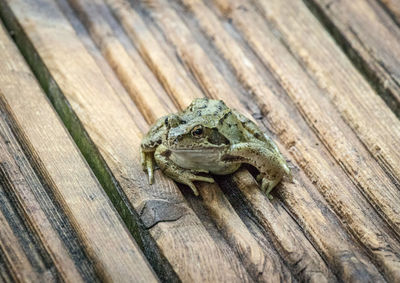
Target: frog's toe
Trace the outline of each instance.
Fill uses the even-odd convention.
[[[214,183],[214,179],[209,177],[200,176],[192,174],[187,174],[186,178],[183,181],[183,183],[187,185],[192,189],[193,193],[197,196],[199,196],[199,193],[196,187],[193,183],[193,181],[199,181],[211,183]]]
[[[199,176],[195,175],[195,178],[192,178],[193,181],[200,181],[204,182],[213,183],[216,181],[213,178],[209,177]]]
[[[153,156],[146,155],[145,162],[145,171],[147,171],[148,176],[149,184],[153,184],[154,180],[154,161],[152,157]]]
[[[261,176],[259,174],[257,177],[258,182],[259,181],[261,181],[261,189],[263,192],[267,192],[269,185],[270,181],[266,178],[259,177]]]
[[[272,181],[266,178],[263,178],[261,182],[261,190],[265,193],[267,197],[271,200],[273,199],[273,196],[269,194],[276,185],[277,183],[277,181],[275,180]]]
[[[195,196],[199,196],[199,193],[196,187],[193,183],[194,182],[188,181],[187,185],[190,187],[193,192]]]
[[[149,184],[152,185],[154,181],[154,176],[153,172],[154,172],[152,168],[147,168],[148,178]]]

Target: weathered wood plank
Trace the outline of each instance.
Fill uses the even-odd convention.
[[[233,17],[238,28],[263,62],[272,69],[277,79],[294,102],[304,118],[332,155],[359,187],[359,188],[395,231],[400,234],[400,206],[400,193],[392,181],[372,157],[349,126],[343,121],[339,114],[320,89],[307,74],[302,67],[273,34],[264,23],[262,18],[248,5],[242,4],[237,11],[230,13]],[[364,165],[360,171],[360,161]],[[233,4],[239,6],[240,2]],[[376,187],[382,188],[376,191]]]
[[[5,112],[0,105],[2,115],[0,117],[0,170],[1,182],[15,198],[15,203],[20,209],[24,220],[31,229],[49,255],[57,269],[60,277],[67,281],[81,282],[85,281],[80,273],[84,268],[79,270],[75,264],[70,252],[80,253],[78,251],[68,251],[54,227],[60,228],[61,225],[66,228],[61,233],[68,234],[67,228],[69,224],[61,220],[60,223],[54,223],[55,219],[44,212],[36,196],[45,193],[44,189],[34,172],[7,124],[3,116]],[[47,199],[47,203],[45,209],[50,210],[56,214],[55,207],[51,205],[51,201]],[[76,260],[80,260],[79,267],[86,267],[87,263],[84,259],[76,258]],[[92,275],[90,280],[95,280]],[[75,242],[72,238],[70,242]]]
[[[166,15],[167,7],[163,5],[157,10],[163,12],[156,18],[163,19],[160,25],[166,28],[165,36],[177,45],[178,52],[182,58],[186,58],[186,63],[189,68],[192,68],[192,72],[196,72],[200,76],[206,77],[204,81],[214,80],[215,84],[212,85],[211,90],[215,90],[217,94],[216,97],[220,98],[224,97],[220,93],[234,93],[234,91],[230,89],[219,75],[218,71],[211,69],[213,64],[203,54],[196,45],[187,31],[182,26],[182,24],[178,25],[179,21],[176,17],[172,18]],[[313,258],[309,261],[307,260],[308,256],[306,251],[313,249],[309,247],[302,251],[304,253],[303,257],[304,263],[303,267],[309,265],[306,269],[300,268],[307,276],[307,271],[309,271],[308,276],[312,274],[316,275],[318,274],[313,272],[318,269],[313,264]],[[230,95],[230,97],[225,99],[228,104],[238,103],[235,96]],[[278,241],[289,241],[279,232],[274,235],[277,235]],[[173,28],[177,31],[174,39],[172,29],[168,29],[169,27],[168,22],[173,23]],[[299,258],[289,257],[289,261],[298,262]],[[298,246],[301,246],[297,239],[302,237],[294,237],[293,241],[297,241]],[[207,71],[203,71],[200,69],[205,67],[206,65]],[[301,253],[301,248],[297,248],[297,252]],[[153,0],[152,5],[153,7],[157,6]],[[291,254],[288,249],[286,255]],[[207,78],[207,76],[212,76],[212,78]],[[196,54],[196,56],[190,55],[192,54]],[[225,89],[221,87],[225,85]],[[189,45],[189,48],[184,48]]]
[[[22,248],[19,244],[14,232],[8,224],[3,214],[0,211],[0,222],[1,226],[0,233],[0,240],[1,250],[7,259],[13,276],[15,281],[19,280],[29,282],[33,282],[38,281],[43,279],[36,271],[26,256]]]
[[[219,188],[215,185],[202,185],[200,192],[207,208],[211,211],[214,219],[220,227],[228,241],[230,241],[238,254],[241,257],[247,269],[254,279],[265,281],[273,281],[281,277],[281,263],[275,258],[268,257],[254,239],[238,216],[232,209]],[[93,18],[102,22],[101,28],[105,26],[106,19],[98,14],[92,13],[92,9],[88,7],[89,3],[82,1],[79,6],[75,3],[72,4],[77,10],[77,14],[85,14],[86,19]],[[180,89],[181,81],[175,82],[171,82],[165,81],[166,87],[171,86],[175,90]],[[149,109],[152,108],[154,112],[151,116],[160,115],[158,110],[167,111],[167,109],[160,109],[150,104],[144,106]],[[138,93],[136,99],[142,99],[142,103],[146,103],[145,99],[146,93]],[[147,39],[154,43],[150,46],[157,48],[153,45],[157,42],[147,34]],[[116,64],[120,68],[124,68],[124,66],[119,66],[118,63],[109,61],[110,65]],[[177,100],[185,103],[184,99],[179,100],[180,96],[176,96]],[[144,26],[138,26],[137,29],[141,29],[142,34]],[[168,59],[164,53],[159,53],[158,56],[163,56]],[[164,61],[165,66],[170,65]],[[120,81],[125,78],[120,76]],[[92,37],[97,35],[92,33]],[[148,122],[154,122],[153,119]],[[112,61],[112,58],[107,59]],[[101,3],[97,3],[99,6]],[[139,22],[139,19],[135,19]],[[174,109],[174,112],[178,110]]]
[[[247,228],[226,198],[217,184],[208,185],[202,184],[198,187],[205,206],[219,229],[223,232],[225,237],[236,251],[236,252],[242,259],[249,273],[252,274],[256,281],[267,282],[290,282],[290,278],[284,278],[287,271],[278,258],[273,254],[268,254],[261,246]]]
[[[1,99],[7,110],[13,123],[18,130],[18,137],[31,156],[36,168],[50,186],[76,231],[83,244],[94,263],[99,276],[105,280],[129,281],[133,278],[140,281],[149,282],[154,282],[158,280],[144,258],[137,245],[127,231],[108,199],[100,185],[76,148],[68,134],[56,115],[23,59],[3,30],[0,34],[2,62],[10,62],[2,67],[0,71],[0,87]],[[2,3],[1,7],[2,17],[8,12],[7,16],[11,15],[10,11],[6,11],[7,7]],[[15,3],[22,10],[29,8],[21,3]]]
[[[104,19],[108,11],[104,9],[106,5],[99,1],[83,1],[78,0],[74,1],[69,1],[72,7],[77,10],[82,20],[85,24],[93,39],[110,65],[114,70],[127,91],[147,121],[153,121],[157,118],[165,115],[170,112],[173,105],[168,96],[161,99],[155,92],[152,87],[143,76],[141,71],[124,48],[121,42],[117,39],[112,30],[112,27],[105,23]],[[157,116],[151,116],[153,112],[149,107],[150,105],[154,108],[158,110]]]
[[[121,102],[107,83],[94,61],[86,51],[67,21],[52,2],[43,1],[36,3],[27,1],[9,3],[21,24],[30,37],[47,67],[54,75],[53,85],[57,84],[66,96],[70,105],[76,112],[91,139],[96,145],[127,198],[140,216],[143,223],[155,240],[161,252],[168,260],[182,281],[218,281],[222,280],[237,281],[248,281],[248,275],[233,257],[229,258],[222,254],[219,248],[205,230],[200,221],[186,203],[176,186],[157,172],[155,177],[158,187],[148,185],[146,176],[140,167],[138,152],[141,134]],[[63,54],[70,52],[74,50],[75,61],[68,60]],[[62,94],[53,88],[49,91],[50,96]],[[39,19],[34,26],[29,25],[29,19]],[[52,19],[47,19],[46,14],[52,14]],[[56,22],[50,21],[56,17]],[[22,9],[26,5],[27,10]]]
[[[236,221],[235,214],[231,212],[228,217],[223,217],[224,213],[229,212],[230,210],[228,205],[224,199],[222,198],[221,202],[212,201],[216,194],[220,194],[217,188],[212,188],[209,186],[205,185],[203,186],[209,188],[200,191],[205,202],[205,204],[211,212],[214,217],[214,221],[216,221],[227,238],[231,240],[231,245],[241,250],[241,236],[248,233],[244,228],[241,232],[238,228],[236,232],[231,234],[229,228]],[[132,18],[131,16],[131,10],[127,9],[122,1],[108,1],[116,11],[114,11],[117,16],[122,23],[125,21],[124,17]],[[226,100],[228,104],[234,104],[243,109],[243,107],[234,96],[230,96],[229,100]],[[143,30],[144,26],[140,26],[140,33],[144,33],[147,35],[145,39],[149,40],[149,33],[144,31]],[[177,101],[179,101],[180,92],[176,93],[172,93]],[[212,72],[209,74],[218,75],[217,71],[210,69],[207,70]],[[213,86],[215,90],[223,90],[223,88]],[[122,7],[124,7],[124,13],[117,11]],[[202,64],[202,66],[210,67],[213,64]],[[140,35],[133,38],[136,40],[141,40]],[[135,24],[129,27],[135,30]],[[312,260],[306,264],[313,265]],[[191,51],[198,53],[193,47]],[[219,207],[218,203],[220,206],[222,202],[225,205]],[[157,42],[153,38],[151,42]],[[299,271],[303,268],[299,265]],[[183,35],[180,31],[178,35]],[[202,85],[201,85],[204,89],[208,89]],[[176,20],[172,21],[176,24]],[[155,45],[151,45],[152,49]],[[247,240],[251,242],[251,238]],[[313,249],[309,245],[309,249]],[[297,257],[295,261],[299,261]],[[218,83],[221,84],[223,80]],[[221,97],[215,96],[219,99]],[[245,258],[246,254],[244,254]]]
[[[29,235],[24,224],[20,221],[16,212],[9,200],[1,183],[0,184],[0,202],[1,206],[0,211],[0,255],[7,269],[6,272],[1,272],[1,277],[4,276],[5,280],[12,279],[14,281],[34,282],[41,281],[56,282],[57,278],[46,266],[46,263],[42,256],[35,248],[32,238],[27,235]],[[10,223],[15,224],[11,227]]]
[[[173,56],[169,56],[158,42],[139,15],[130,5],[127,1],[113,0],[105,0],[111,10],[118,19],[120,23],[135,45],[138,49],[141,55],[167,91],[175,100],[181,108],[188,106],[194,98],[203,96],[202,94],[194,83],[187,74],[183,67]],[[173,96],[174,92],[180,94],[179,96]]]
[[[306,144],[317,144],[309,139],[302,145],[301,141],[297,140],[300,137],[305,136],[303,128],[298,128],[293,134],[297,141],[292,141],[288,132],[292,125],[284,125],[285,121],[289,121],[293,115],[293,110],[290,114],[282,115],[288,110],[268,101],[276,101],[277,99],[272,96],[267,98],[264,94],[272,94],[270,90],[264,87],[266,85],[260,77],[258,70],[255,70],[251,63],[244,54],[233,42],[229,37],[224,36],[216,20],[212,21],[209,16],[201,15],[197,14],[197,18],[219,50],[235,70],[239,79],[257,96],[262,95],[259,100],[260,105],[270,104],[265,111],[274,124],[279,126],[278,130],[283,136],[286,143],[292,147],[296,146],[306,157],[311,150]],[[377,216],[373,213],[367,218],[365,217],[364,208],[367,205],[356,189],[345,176],[341,181],[336,177],[344,174],[335,169],[335,173],[326,173],[332,170],[326,161],[320,160],[317,163],[315,159],[321,159],[321,153],[315,152],[313,158],[307,158],[307,167],[313,162],[316,162],[311,172],[304,165],[303,156],[296,156],[298,161],[306,171],[310,177],[312,171],[322,173],[326,177],[322,192],[327,198],[326,186],[332,188],[338,185],[343,188],[352,187],[351,195],[343,198],[347,202],[347,211],[352,211],[347,217],[353,214],[354,206],[352,201],[360,202],[357,208],[357,216],[370,223],[372,232],[375,229],[376,221],[381,222]],[[159,27],[165,31],[164,34],[177,46],[178,52],[182,58],[195,57],[193,54],[199,54],[195,49],[192,41],[187,40],[187,36],[188,32],[183,31],[178,24],[179,20],[171,13],[166,5],[160,5],[159,2],[152,1],[151,6],[157,8],[157,18],[160,22]],[[385,261],[389,276],[396,276],[398,268],[393,266],[398,262],[396,256],[396,242],[391,239],[390,234],[385,236],[380,242],[382,246],[386,246],[387,241],[391,242],[391,259],[389,260],[384,257],[380,257],[380,260]],[[343,201],[329,196],[328,201],[336,204],[333,206],[337,212],[342,213]],[[355,267],[349,274],[350,278],[352,273],[355,277],[359,270]],[[378,274],[370,264],[368,268],[379,279]],[[332,252],[338,244],[331,240]],[[198,61],[194,68],[202,64]],[[329,180],[333,174],[335,181]],[[337,263],[332,257],[332,265]],[[293,120],[291,124],[295,125],[297,120]],[[208,73],[212,73],[215,80],[215,71]],[[372,238],[371,238],[371,244],[376,242]],[[189,3],[198,3],[198,1],[192,1]],[[364,226],[360,225],[355,231]],[[361,261],[359,262],[360,266],[364,265]],[[184,51],[186,46],[191,47]],[[341,258],[340,252],[336,255]],[[365,235],[364,233],[360,233],[359,236]],[[377,237],[381,237],[381,235],[376,234]],[[350,260],[348,265],[352,266]],[[321,166],[326,168],[321,170]],[[203,58],[201,61],[206,62]],[[331,231],[335,231],[334,227]],[[351,244],[347,247],[351,248]],[[347,266],[343,266],[346,270]]]
[[[13,282],[10,274],[10,270],[6,265],[5,261],[3,258],[4,256],[1,252],[0,254],[0,282],[3,283],[9,283]]]
[[[122,84],[119,80],[112,68],[103,57],[101,52],[93,41],[84,25],[79,19],[72,8],[66,0],[57,0],[58,5],[70,23],[79,38],[87,50],[95,60],[107,80],[123,103],[127,106],[126,109],[134,120],[136,125],[143,131],[147,131],[149,127],[143,116]],[[151,85],[153,89],[157,89],[156,93],[161,93],[163,89],[154,77],[150,70],[146,69],[144,64],[134,47],[130,44],[129,40],[124,40],[123,42],[125,47],[135,63],[140,68],[142,73],[146,78],[146,79]],[[118,25],[113,25],[113,32],[117,32],[119,31],[123,33],[120,27],[118,30]]]
[[[400,2],[399,2],[395,0],[376,0],[381,3],[381,4],[388,12],[392,17],[395,22],[399,25],[400,25]]]
[[[400,31],[389,15],[379,5],[376,0],[366,1],[347,1],[307,0],[306,2],[318,15],[326,26],[331,32],[337,41],[364,74],[372,81],[379,93],[387,103],[390,108],[400,117],[400,72],[398,67],[400,63]]]
[[[274,1],[270,3],[266,1],[258,1],[258,6],[267,19],[275,24],[287,46],[306,68],[326,94],[335,105],[344,119],[357,134],[364,144],[388,174],[399,184],[400,168],[400,128],[398,119],[385,105],[365,79],[356,69],[330,36],[322,27],[320,23],[300,1]],[[398,27],[393,27],[390,32],[382,15],[376,15],[376,9],[372,9],[367,1],[333,1],[329,8],[325,5],[328,1],[314,1],[332,19],[337,27],[337,36],[343,35],[343,42],[348,42],[348,46],[355,45],[351,49],[365,57],[363,67],[373,66],[371,73],[380,76],[379,80],[384,89],[392,89],[393,95],[400,93],[396,83],[398,76],[398,52],[400,52],[399,37],[391,32],[392,30],[398,34]],[[362,39],[356,39],[355,34],[362,35]],[[351,21],[344,20],[345,17],[352,17]]]
[[[227,201],[224,198],[218,187],[213,186],[213,190],[219,191],[222,199],[221,203],[226,205],[218,208],[218,203],[211,200],[212,196],[207,192],[211,192],[205,185],[202,194],[203,198],[210,199],[209,207],[214,210],[217,218],[225,220],[223,224],[227,224],[231,226],[236,224],[236,229],[227,229],[223,230],[227,237],[228,241],[232,240],[234,248],[237,248],[237,252],[241,258],[244,258],[244,263],[247,268],[254,279],[266,281],[273,280],[274,276],[279,279],[280,275],[280,264],[275,257],[272,262],[271,259],[264,254],[261,248],[255,241],[239,218],[232,209],[229,209]],[[111,36],[110,32],[99,34],[101,29],[110,31],[106,17],[99,13],[94,12],[90,5],[94,5],[97,7],[102,6],[102,2],[98,1],[97,3],[84,1],[78,2],[72,0],[72,5],[76,10],[77,14],[83,15],[85,22],[91,22],[88,26],[89,31],[92,28],[99,31],[95,33],[91,33],[93,37],[97,37],[97,42],[103,41],[102,37],[107,33],[107,37]],[[138,92],[135,100],[140,100],[146,109],[152,109],[153,113],[149,113],[149,117],[160,115],[169,110],[165,107],[161,109],[146,101],[146,92]],[[128,67],[118,63],[118,61],[114,61],[115,58],[111,58],[104,56],[111,65],[115,65],[119,70]],[[275,272],[265,272],[264,267],[269,268],[271,265],[278,270],[271,269]],[[173,89],[179,89],[179,85],[175,88],[175,82],[171,82],[167,85],[174,87]],[[117,73],[120,80],[126,79],[126,77]],[[151,124],[155,119],[148,119]],[[245,235],[249,238],[244,239],[243,235]],[[225,213],[225,217],[220,215]],[[173,109],[174,113],[178,110]],[[265,264],[267,260],[269,264]]]

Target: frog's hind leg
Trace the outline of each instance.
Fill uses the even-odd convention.
[[[272,149],[267,147],[262,143],[256,142],[254,143],[241,143],[232,145],[229,151],[221,157],[222,161],[237,163],[247,163],[257,168],[260,173],[256,180],[261,181],[261,190],[265,192],[270,199],[269,194],[272,190],[279,182],[285,174],[287,166],[286,163],[280,155]]]
[[[184,184],[190,187],[195,195],[198,197],[199,193],[196,187],[193,183],[193,181],[200,181],[212,183],[215,182],[213,178],[195,175],[196,174],[200,173],[199,171],[191,170],[180,167],[173,163],[169,158],[171,153],[164,145],[160,145],[157,149],[154,155],[156,161],[158,165],[164,174],[176,181],[180,183]]]
[[[235,110],[232,110],[233,114],[236,115],[236,116],[241,123],[242,125],[247,131],[250,135],[250,139],[253,137],[257,139],[262,142],[264,142],[268,144],[269,148],[273,148],[276,152],[280,154],[280,152],[278,148],[271,138],[259,129],[259,127],[252,121],[240,113]]]

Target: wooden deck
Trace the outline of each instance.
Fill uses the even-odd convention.
[[[0,0],[0,282],[94,282],[101,281],[124,282],[301,282],[400,282],[400,6],[397,0],[296,0],[150,0],[144,1],[108,0]],[[198,183],[201,197],[195,197],[187,187],[175,183],[156,170],[154,185],[150,185],[140,165],[139,148],[141,137],[158,117],[186,107],[194,98],[204,96],[220,99],[256,120],[261,128],[273,137],[292,168],[295,181],[281,183],[273,192],[274,199],[270,202],[259,189],[252,168],[245,166],[231,176],[218,177],[215,184]]]

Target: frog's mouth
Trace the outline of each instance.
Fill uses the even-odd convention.
[[[168,148],[169,150],[175,152],[201,152],[220,151],[222,151],[229,148],[229,145],[224,144],[218,145],[214,145],[212,144],[204,146],[205,145],[197,147],[192,145],[188,146],[176,145],[177,144],[170,145],[169,143]]]

